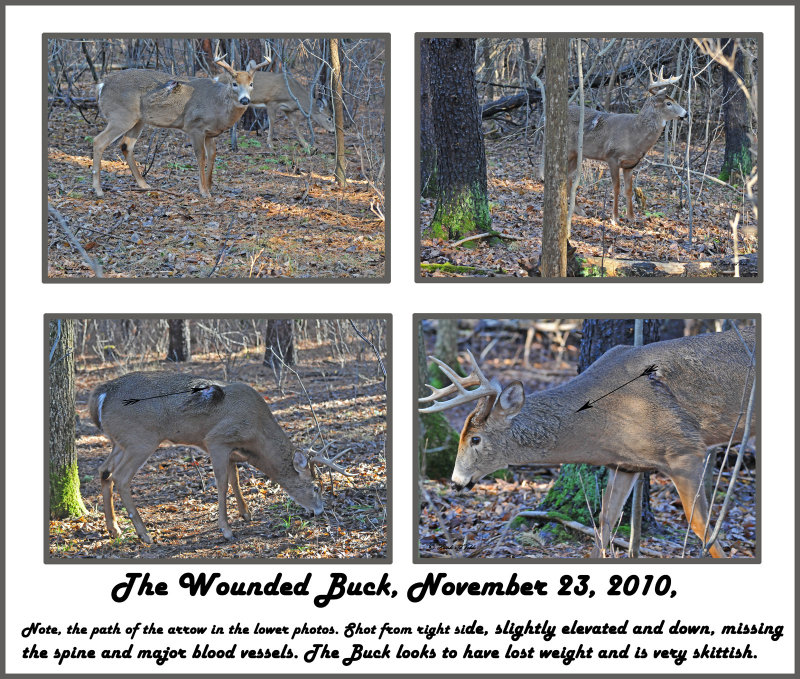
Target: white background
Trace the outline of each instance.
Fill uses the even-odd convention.
[[[409,624],[519,621],[606,622],[657,623],[661,618],[714,625],[742,622],[786,624],[785,638],[777,645],[761,637],[728,638],[726,643],[751,644],[760,657],[755,661],[688,663],[680,668],[664,661],[591,661],[570,665],[568,672],[783,672],[793,670],[794,604],[794,279],[794,15],[793,8],[759,7],[284,7],[226,8],[125,8],[11,7],[6,9],[7,220],[6,555],[6,671],[13,672],[54,671],[53,665],[20,660],[25,641],[18,631],[35,620],[65,628],[71,621],[91,625],[155,621],[159,624],[295,624],[303,621],[342,625],[347,622]],[[394,322],[394,453],[394,564],[386,566],[303,565],[194,567],[192,571],[219,571],[229,580],[269,580],[280,570],[291,581],[313,571],[312,592],[326,589],[329,571],[344,570],[352,579],[377,580],[385,570],[400,594],[395,600],[349,599],[319,611],[308,600],[271,597],[190,599],[176,584],[188,564],[146,567],[154,579],[168,581],[171,595],[113,604],[109,588],[138,567],[74,563],[67,566],[43,565],[43,432],[42,317],[45,312],[86,314],[107,312],[152,313],[393,313]],[[456,580],[506,580],[515,569],[522,579],[548,579],[551,595],[540,599],[437,598],[415,606],[404,600],[405,587],[425,577],[428,567],[412,565],[412,439],[412,316],[413,312],[476,315],[488,312],[572,315],[602,313],[763,314],[762,382],[763,444],[761,452],[762,512],[759,523],[764,562],[759,565],[694,564],[636,565],[437,565]],[[40,34],[54,31],[78,33],[147,32],[259,32],[391,33],[392,173],[392,284],[359,286],[293,285],[262,287],[255,285],[45,285],[41,283]],[[535,32],[660,31],[731,34],[764,31],[762,147],[767,166],[762,169],[764,284],[642,285],[414,285],[414,195],[414,31]],[[670,574],[679,596],[669,601],[651,597],[583,599],[553,596],[561,574],[589,573],[598,592],[611,573]],[[343,672],[339,662],[279,665],[273,661],[128,665],[66,662],[60,672]],[[560,672],[563,665],[460,660],[459,661],[357,663],[350,672]],[[663,636],[660,646],[694,647],[696,640]],[[151,648],[193,644],[161,637],[152,639]],[[474,645],[504,648],[506,640],[489,635]],[[95,646],[126,647],[126,637],[111,637]],[[597,648],[615,639],[601,637],[584,640]],[[216,645],[227,647],[234,640],[226,635]],[[58,644],[69,648],[71,639],[62,634]],[[277,639],[265,639],[262,646],[275,646]]]

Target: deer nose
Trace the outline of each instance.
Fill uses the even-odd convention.
[[[240,104],[245,105],[243,106],[249,105],[250,101],[250,99],[248,97],[244,96],[239,99]]]

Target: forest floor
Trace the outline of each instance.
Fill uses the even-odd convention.
[[[739,223],[739,253],[751,255],[742,275],[756,275],[758,264],[757,226],[753,221],[752,210],[745,208],[741,181],[736,191],[711,181],[700,182],[696,175],[692,175],[693,226],[692,245],[688,246],[688,206],[679,197],[680,184],[671,169],[654,165],[664,162],[663,155],[653,149],[634,172],[634,189],[640,189],[646,201],[646,210],[634,195],[634,208],[637,224],[633,227],[625,216],[623,189],[620,189],[621,223],[615,226],[610,223],[613,206],[611,178],[604,162],[584,160],[584,180],[578,188],[576,204],[583,207],[587,217],[574,216],[569,241],[575,247],[577,258],[593,257],[654,262],[707,263],[711,265],[704,275],[729,276],[733,275],[733,241],[729,222],[738,210],[744,214]],[[492,217],[492,229],[516,239],[485,238],[454,247],[451,242],[432,238],[428,227],[435,211],[435,200],[421,200],[421,275],[428,277],[526,277],[530,275],[530,260],[537,261],[541,253],[542,219],[544,184],[535,179],[540,150],[516,135],[497,140],[486,138],[489,198]],[[707,174],[720,166],[722,149],[713,146],[709,153]],[[596,260],[591,265],[585,263],[582,275],[600,276]],[[677,149],[676,157],[684,158],[684,149]]]
[[[116,506],[123,535],[111,541],[105,525],[98,468],[111,451],[109,441],[90,421],[87,404],[91,388],[118,375],[115,365],[94,359],[77,359],[76,399],[79,418],[77,445],[81,492],[89,514],[79,520],[50,521],[50,557],[68,559],[174,558],[179,559],[381,559],[387,557],[387,465],[386,394],[382,377],[374,374],[374,363],[350,356],[340,363],[330,360],[330,349],[306,348],[299,342],[297,367],[327,441],[332,443],[326,454],[353,448],[336,462],[357,476],[322,473],[325,512],[316,517],[293,502],[280,486],[266,480],[261,472],[246,464],[239,464],[242,491],[254,518],[249,524],[240,519],[232,493],[228,492],[228,515],[236,540],[225,541],[218,526],[217,491],[209,458],[201,451],[184,446],[162,446],[134,476],[131,490],[154,543],[148,546],[140,542],[115,493]],[[306,450],[315,437],[315,425],[301,386],[290,373],[279,391],[271,370],[252,360],[237,367],[235,376],[226,377],[215,356],[201,356],[179,369],[212,378],[247,382],[265,396],[273,414],[297,448]],[[173,365],[154,359],[138,368],[178,369]]]
[[[63,216],[91,258],[97,260],[108,278],[255,278],[326,279],[381,278],[385,276],[385,224],[372,209],[379,196],[363,178],[357,137],[346,133],[348,185],[340,191],[334,180],[334,136],[316,127],[316,150],[308,156],[284,118],[278,121],[271,151],[264,135],[239,132],[238,151],[233,153],[228,132],[219,137],[211,200],[199,196],[196,161],[188,136],[181,132],[145,128],[134,153],[153,191],[139,191],[116,144],[108,147],[102,163],[103,198],[96,198],[92,189],[92,140],[106,125],[94,108],[86,111],[87,123],[76,109],[55,106],[48,119],[48,202]],[[92,277],[92,270],[52,219],[48,221],[48,278]]]
[[[593,542],[591,537],[563,527],[559,522],[545,523],[539,520],[515,519],[520,511],[537,509],[557,477],[559,467],[514,467],[508,469],[503,478],[485,478],[468,491],[454,492],[448,479],[422,479],[420,483],[420,513],[418,531],[419,557],[432,559],[479,558],[583,559],[590,556]],[[480,362],[489,380],[497,376],[504,385],[519,379],[529,392],[550,388],[576,375],[578,347],[568,343],[561,353],[534,341],[527,369],[521,362],[522,343],[506,340],[494,344],[490,355]],[[644,528],[642,547],[655,551],[664,558],[697,558],[700,554],[700,543],[691,531],[685,553],[683,545],[688,525],[677,491],[668,477],[650,474],[650,505],[656,525]],[[731,503],[720,534],[727,555],[733,558],[751,558],[755,556],[757,530],[756,515],[757,472],[753,456],[748,453],[735,485]],[[443,412],[451,426],[458,432],[475,404],[469,403]],[[714,505],[714,522],[729,480],[733,459],[729,459]],[[628,558],[623,549],[616,548],[616,557]],[[616,535],[627,541],[628,536],[621,531]]]

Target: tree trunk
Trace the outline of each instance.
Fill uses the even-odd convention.
[[[420,476],[445,479],[451,477],[458,449],[459,435],[450,425],[442,412],[422,414],[418,413],[419,451]],[[426,396],[430,390],[425,386],[429,380],[424,335],[421,321],[417,329],[417,359],[418,397]]]
[[[177,362],[186,362],[191,361],[191,345],[189,321],[186,319],[167,319],[169,331],[169,345],[166,360]]]
[[[338,39],[330,39],[331,67],[333,95],[333,106],[335,122],[336,156],[334,174],[341,189],[346,186],[345,165],[344,125],[341,70]]]
[[[727,182],[733,172],[739,172],[744,179],[752,171],[752,161],[748,134],[749,126],[749,112],[746,98],[737,81],[735,75],[723,66],[722,70],[724,126],[725,134],[725,154],[719,178]],[[744,71],[743,50],[736,39],[723,38],[723,55],[733,62],[735,72],[742,78]]]
[[[438,177],[436,208],[431,225],[433,236],[437,238],[456,240],[480,231],[489,231],[491,224],[487,192],[486,163],[475,79],[474,62],[475,40],[460,38],[428,39],[430,100],[435,140]]]
[[[430,40],[424,39],[420,41],[420,188],[422,197],[431,198],[437,196],[437,170],[435,138],[433,128],[430,94],[430,61],[429,54]]]
[[[598,516],[601,506],[602,491],[605,486],[607,475],[606,469],[588,465],[564,464],[561,468],[559,476],[539,508],[549,510],[554,510],[584,525],[592,526],[593,518]],[[585,319],[583,325],[578,371],[582,372],[607,351],[617,345],[634,345],[634,319]],[[643,344],[659,341],[659,324],[658,320],[644,319]],[[643,499],[643,526],[653,526],[654,520],[649,501],[649,477],[645,475]],[[630,498],[627,499],[622,520],[628,524],[630,520]]]
[[[546,71],[547,77],[544,174],[545,178],[542,240],[541,277],[565,277],[567,268],[567,216],[568,208],[567,157],[568,121],[567,114],[568,92],[568,55],[569,39],[565,37],[546,38]]]
[[[272,366],[275,359],[275,354],[287,365],[291,366],[295,365],[296,359],[295,353],[293,321],[290,319],[270,319],[267,323],[265,338],[265,351],[264,364],[268,366]]]
[[[49,328],[51,357],[49,363],[50,393],[49,416],[49,494],[50,516],[54,519],[81,516],[87,513],[81,497],[75,442],[75,426],[74,323],[72,319],[50,321]]]

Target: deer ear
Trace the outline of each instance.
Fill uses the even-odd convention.
[[[523,406],[525,399],[524,390],[521,382],[514,381],[502,391],[497,400],[492,414],[501,416],[506,419],[510,419],[517,415]]]
[[[298,473],[302,473],[308,466],[308,459],[302,452],[298,451],[294,453],[293,461],[293,465],[295,469]]]

